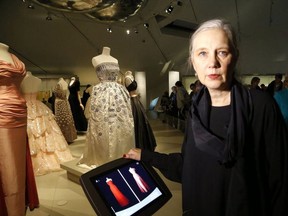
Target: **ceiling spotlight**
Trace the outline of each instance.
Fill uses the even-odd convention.
[[[34,6],[31,2],[27,7],[27,8],[32,9],[34,9]]]
[[[49,13],[46,18],[47,21],[52,21],[52,17]]]
[[[149,24],[148,23],[144,23],[143,25],[146,29],[149,28]]]
[[[171,4],[165,11],[167,14],[171,14],[174,8]]]
[[[128,35],[130,34],[130,30],[128,28],[126,31],[127,36]]]
[[[183,4],[183,2],[181,1],[177,1],[177,5],[180,6],[184,5]]]
[[[108,29],[107,27],[107,32],[112,33],[112,28],[110,26]]]

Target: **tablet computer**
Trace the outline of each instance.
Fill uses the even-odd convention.
[[[105,164],[83,174],[80,178],[80,183],[90,203],[98,216],[124,216],[135,215],[144,216],[151,215],[161,208],[172,196],[171,192],[157,173],[154,168],[144,162],[121,158]]]

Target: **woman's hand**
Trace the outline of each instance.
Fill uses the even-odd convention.
[[[129,152],[123,155],[124,158],[131,159],[139,161],[141,160],[141,149],[137,148],[132,148],[134,149],[130,149]]]

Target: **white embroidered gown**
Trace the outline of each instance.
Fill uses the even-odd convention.
[[[100,63],[95,69],[100,82],[100,83],[94,86],[91,95],[90,116],[88,124],[88,128],[86,138],[86,145],[82,156],[78,164],[83,164],[93,168],[120,157],[130,149],[135,147],[134,140],[134,125],[129,94],[125,87],[117,82],[117,77],[119,73],[119,68],[118,64],[109,62],[110,63]]]

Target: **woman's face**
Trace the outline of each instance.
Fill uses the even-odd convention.
[[[219,29],[209,29],[198,33],[194,39],[193,44],[193,50],[191,56],[192,63],[195,70],[201,83],[206,86],[210,90],[228,90],[232,79],[235,63],[235,58],[232,54],[228,38],[226,34],[223,30]]]

